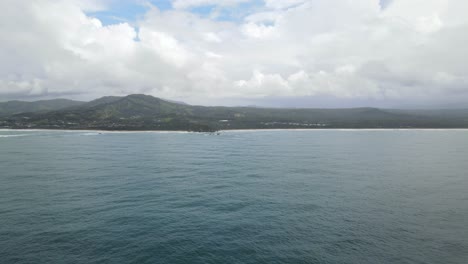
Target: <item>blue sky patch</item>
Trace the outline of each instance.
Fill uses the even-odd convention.
[[[126,0],[122,1],[114,1],[111,5],[108,10],[101,11],[97,12],[91,12],[87,14],[97,18],[105,25],[114,24],[124,22],[132,22],[138,20],[138,18],[144,15],[148,9],[148,7],[135,0]],[[152,0],[151,3],[156,6],[161,10],[167,10],[172,8],[171,1],[169,0]]]
[[[125,0],[123,1],[113,1],[108,10],[86,13],[89,15],[97,18],[105,25],[127,22],[131,23],[136,21],[146,13],[148,7],[136,0]],[[264,3],[262,0],[253,0],[255,1],[244,2],[237,5],[236,6],[222,7],[214,5],[206,5],[190,8],[187,10],[203,17],[210,17],[215,20],[222,21],[240,22],[248,15],[262,8]],[[158,8],[163,11],[172,9],[172,0],[151,0],[149,2]]]

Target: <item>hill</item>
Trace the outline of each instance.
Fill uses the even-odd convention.
[[[69,107],[76,106],[83,104],[85,102],[76,101],[65,99],[55,99],[51,100],[44,100],[32,102],[20,101],[16,101],[0,102],[0,116],[5,116],[22,113],[31,112],[43,112],[57,110]]]
[[[197,131],[215,131],[225,129],[265,129],[288,128],[419,128],[468,128],[468,110],[430,110],[424,111],[396,110],[369,108],[335,109],[291,109],[240,107],[210,107],[189,105],[165,100],[147,95],[136,94],[123,97],[103,97],[87,103],[77,103],[73,106],[47,111],[41,111],[13,114],[0,119],[0,127],[7,128],[38,128],[61,129],[91,129],[114,130],[174,130]]]

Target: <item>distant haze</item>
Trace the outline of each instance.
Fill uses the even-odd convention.
[[[0,5],[0,101],[63,98],[78,100],[89,100],[108,95],[120,96],[129,94],[142,93],[172,100],[204,105],[247,105],[277,107],[349,107],[368,106],[390,108],[468,108],[468,68],[466,62],[468,55],[468,1],[463,0],[235,0],[36,0],[1,0]]]

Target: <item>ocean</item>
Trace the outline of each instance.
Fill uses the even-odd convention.
[[[129,132],[0,130],[0,263],[244,263],[468,263],[468,130],[328,130],[224,131],[219,134],[168,132]]]

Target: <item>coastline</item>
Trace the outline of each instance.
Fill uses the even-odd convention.
[[[206,133],[210,134],[217,133],[250,132],[264,132],[287,131],[295,131],[300,132],[309,131],[380,131],[468,131],[468,128],[314,128],[310,129],[306,128],[300,128],[296,129],[292,128],[264,129],[238,129],[220,130],[212,132],[206,131],[197,132],[199,131],[173,130],[112,130],[72,129],[20,129],[0,128],[0,132],[9,132],[7,131],[16,132],[63,132],[72,133],[76,132],[91,133],[108,133],[112,134],[127,133],[177,133],[181,134],[196,133]]]
[[[23,132],[63,132],[72,133],[76,132],[91,133],[142,133],[201,133],[199,132],[190,131],[178,130],[96,130],[88,129],[84,130],[78,129],[16,129],[0,128],[0,132],[4,131]]]
[[[329,128],[307,129],[298,129],[281,128],[277,129],[242,129],[222,130],[218,132],[245,132],[266,131],[468,131],[468,128]]]

